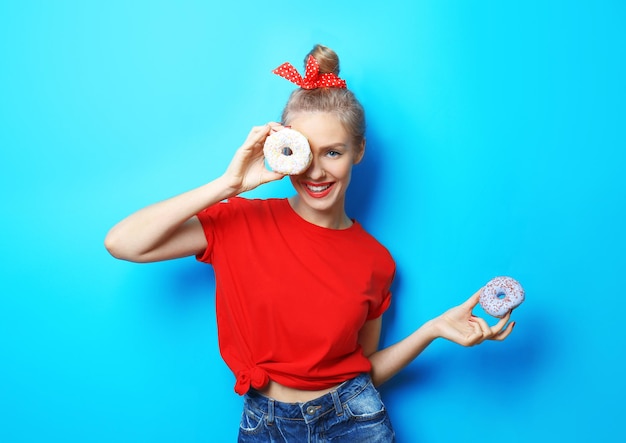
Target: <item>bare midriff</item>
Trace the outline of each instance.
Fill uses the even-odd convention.
[[[265,396],[284,403],[302,403],[310,401],[320,397],[328,393],[337,388],[340,385],[321,390],[302,390],[288,387],[270,380],[269,384],[264,388],[258,391],[260,393]]]

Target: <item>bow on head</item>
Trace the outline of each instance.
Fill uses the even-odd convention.
[[[346,82],[333,73],[329,73],[319,74],[319,64],[313,56],[309,56],[306,65],[304,78],[299,74],[294,66],[287,62],[283,64],[274,70],[272,72],[294,83],[304,89],[314,89],[323,87],[330,88],[346,88]]]

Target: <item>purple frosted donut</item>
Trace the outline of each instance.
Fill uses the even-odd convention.
[[[485,285],[480,295],[479,301],[482,308],[490,315],[500,318],[504,316],[509,311],[520,305],[525,300],[525,293],[520,283],[511,277],[501,276],[492,279]]]
[[[308,141],[301,133],[289,128],[283,128],[267,137],[263,148],[264,155],[270,168],[276,172],[289,175],[297,175],[305,171],[309,166],[312,160],[312,155]]]

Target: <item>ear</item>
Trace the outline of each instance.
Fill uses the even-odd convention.
[[[356,164],[360,163],[365,153],[366,140],[364,137],[357,147],[355,159],[354,160],[354,164]]]

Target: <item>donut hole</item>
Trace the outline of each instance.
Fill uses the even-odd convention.
[[[496,294],[496,298],[501,300],[505,298],[506,298],[506,293],[502,291],[501,291]]]
[[[289,147],[283,147],[281,151],[282,155],[286,156],[290,156],[293,155],[293,152],[291,148]]]

